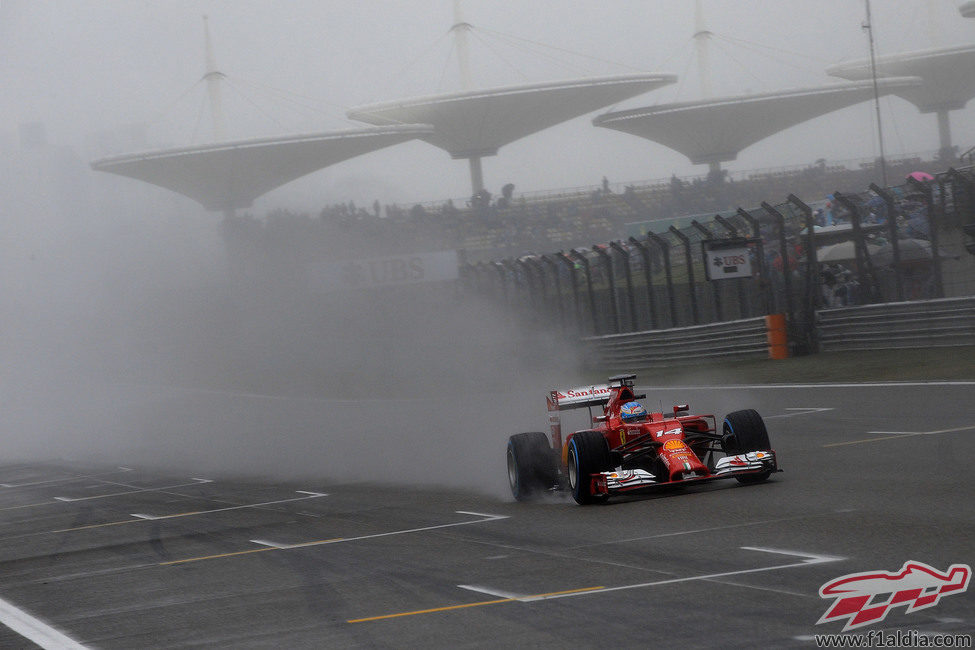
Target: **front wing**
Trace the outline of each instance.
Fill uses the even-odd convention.
[[[713,472],[706,474],[701,473],[674,481],[658,481],[652,473],[638,469],[609,471],[592,474],[592,494],[597,495],[610,495],[652,490],[656,487],[701,483],[745,475],[779,471],[777,465],[774,451],[756,451],[724,457],[717,461]]]

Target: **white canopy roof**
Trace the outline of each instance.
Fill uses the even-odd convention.
[[[872,83],[843,83],[753,95],[745,95],[653,106],[603,114],[592,120],[595,125],[629,133],[660,143],[685,155],[695,164],[708,164],[734,160],[740,151],[757,142],[790,127],[830,112],[868,100],[873,96]],[[917,86],[919,79],[884,79],[880,84],[880,93],[889,93],[896,89]]]
[[[975,0],[969,0],[960,4],[959,11],[963,17],[971,18],[975,18]]]
[[[420,125],[378,127],[217,143],[199,146],[136,153],[104,158],[90,163],[93,169],[130,177],[157,185],[194,199],[210,210],[223,210],[248,207],[258,197],[271,190],[310,173],[357,156],[432,133],[432,126]]]
[[[959,46],[916,51],[877,57],[876,66],[878,75],[886,77],[899,76],[917,76],[924,82],[920,86],[900,89],[896,94],[914,104],[923,112],[929,112],[962,109],[975,94],[975,45]],[[830,66],[826,71],[829,75],[852,80],[863,80],[872,78],[870,60],[866,59]],[[969,3],[971,9],[975,10],[975,3]]]
[[[371,104],[353,108],[346,113],[350,118],[377,125],[422,123],[434,125],[434,132],[420,138],[447,151],[455,158],[469,158],[494,155],[501,146],[552,126],[676,81],[677,76],[668,74],[628,74],[574,80],[528,84],[458,92]]]

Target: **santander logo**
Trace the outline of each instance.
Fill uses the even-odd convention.
[[[883,621],[891,609],[903,605],[908,613],[935,606],[943,596],[960,594],[967,590],[971,576],[971,567],[966,564],[952,564],[944,573],[918,561],[907,561],[898,572],[872,571],[845,575],[824,584],[818,592],[823,599],[837,599],[816,624],[842,620],[846,620],[842,632]]]

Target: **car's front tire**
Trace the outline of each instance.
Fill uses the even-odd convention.
[[[752,409],[746,409],[729,413],[723,422],[721,445],[724,452],[729,455],[736,455],[754,451],[766,451],[772,449],[765,424],[758,412]],[[756,474],[748,474],[735,477],[741,484],[751,484],[763,482],[768,479],[772,472],[770,470]]]
[[[591,474],[611,469],[610,451],[604,435],[597,431],[582,431],[574,434],[568,444],[567,469],[569,486],[575,501],[583,505],[605,500],[605,495],[593,495],[591,488]]]
[[[550,488],[556,483],[558,476],[554,454],[544,433],[540,432],[530,432],[510,435],[506,453],[506,462],[510,488],[515,500],[525,501]]]

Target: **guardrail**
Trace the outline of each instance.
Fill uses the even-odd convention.
[[[657,330],[584,338],[583,343],[587,346],[589,354],[588,363],[594,367],[640,367],[669,366],[688,362],[745,358],[767,358],[770,354],[769,332],[767,323],[768,317],[758,317],[746,319],[680,328]]]
[[[817,325],[820,351],[839,351],[975,345],[975,297],[957,298],[878,304],[822,310],[817,313]]]
[[[819,310],[815,316],[819,352],[945,347],[975,345],[975,295],[971,297],[877,304]],[[697,326],[583,338],[588,354],[587,362],[594,367],[662,367],[698,362],[751,358],[784,358],[784,320],[780,314]]]

